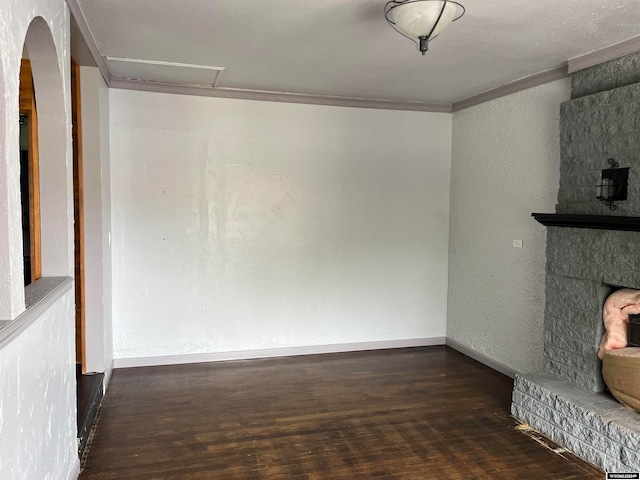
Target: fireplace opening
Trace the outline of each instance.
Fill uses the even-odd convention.
[[[603,307],[603,320],[605,332],[600,343],[598,356],[602,361],[602,376],[609,391],[623,406],[636,411],[640,411],[640,349],[637,344],[640,339],[640,290],[625,288],[621,288],[612,292],[606,300]]]
[[[630,315],[629,326],[629,338],[628,345],[634,347],[640,347],[640,314],[634,314]]]
[[[605,300],[603,308],[602,319],[604,326],[604,333],[599,346],[598,357],[602,360],[605,352],[630,347],[637,347],[638,333],[637,329],[638,317],[640,317],[640,290],[628,288],[619,288],[613,287],[610,294]],[[633,333],[631,326],[633,319]]]

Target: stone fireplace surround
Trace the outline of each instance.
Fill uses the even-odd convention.
[[[558,226],[547,226],[546,299],[544,329],[544,372],[518,375],[514,385],[512,411],[514,418],[526,423],[582,458],[608,471],[621,472],[640,472],[640,414],[626,409],[605,392],[597,350],[603,332],[602,309],[606,297],[617,287],[640,289],[640,232],[609,229],[605,226],[596,229]],[[561,159],[557,214],[640,217],[640,54],[633,54],[572,74],[571,100],[562,104],[560,115]],[[621,167],[630,167],[628,200],[620,203],[614,212],[595,198],[595,186],[610,157],[616,159]]]

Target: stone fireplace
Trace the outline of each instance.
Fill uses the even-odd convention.
[[[516,376],[511,414],[584,459],[608,471],[640,471],[640,414],[624,408],[608,394],[601,373],[602,365],[597,356],[598,345],[603,334],[602,309],[606,297],[615,289],[622,287],[640,289],[640,220],[628,217],[640,217],[640,54],[633,54],[574,73],[570,100],[562,104],[560,115],[561,156],[559,193],[555,215],[548,215],[547,241],[546,294],[544,330],[544,372]],[[615,159],[621,167],[629,167],[628,200],[618,203],[614,211],[596,197],[596,186],[609,158]]]

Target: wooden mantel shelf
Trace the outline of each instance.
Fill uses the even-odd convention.
[[[538,213],[531,213],[532,217],[540,223],[546,226],[581,228],[633,231],[640,232],[640,217],[618,216],[596,215],[562,214]]]

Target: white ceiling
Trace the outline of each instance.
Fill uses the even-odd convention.
[[[225,69],[217,78],[216,87],[316,95],[442,104],[452,104],[520,79],[565,65],[567,61],[640,36],[640,0],[457,0],[466,7],[466,14],[432,42],[426,56],[421,56],[414,44],[393,30],[383,18],[385,0],[67,0],[78,20],[101,56],[221,67]],[[112,76],[153,81],[154,65],[105,60]],[[161,65],[163,83],[194,84],[194,69]]]

